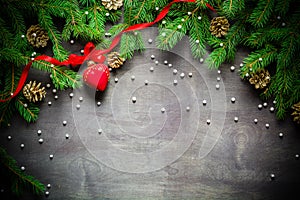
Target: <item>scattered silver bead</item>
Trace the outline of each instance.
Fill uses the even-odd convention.
[[[204,106],[205,105],[207,104],[207,100],[203,100],[202,102]]]
[[[56,101],[58,99],[58,95],[55,95],[54,98]]]
[[[147,81],[146,79],[144,82],[145,85],[148,85],[149,83],[148,79]]]
[[[25,38],[25,35],[21,35],[21,38]]]
[[[165,31],[164,33],[163,31],[162,36],[165,37],[166,35]]]
[[[222,47],[224,44],[222,43],[218,44]]]
[[[217,73],[220,74],[221,74],[221,70],[218,70]]]
[[[89,12],[87,11],[85,11],[85,13],[87,16]]]
[[[241,64],[238,66],[243,67],[243,63],[239,63]]]
[[[22,166],[19,168],[23,171],[25,171],[26,168],[23,166]]]
[[[234,121],[237,122],[238,122],[239,118],[238,120],[238,117],[234,117]]]
[[[278,102],[275,100],[274,99],[273,104],[276,104]]]
[[[70,40],[70,43],[73,44],[75,43],[74,40]]]
[[[167,59],[166,61],[165,59],[164,64],[167,65],[168,63]]]
[[[277,19],[280,20],[282,18],[279,16],[277,16]]]
[[[53,154],[50,154],[49,157],[51,160],[55,157],[54,156]],[[51,186],[50,187],[47,186],[49,189]],[[48,185],[50,185],[49,183]]]
[[[216,84],[216,89],[219,89],[220,87],[220,85],[218,84]]]
[[[186,108],[187,113],[188,112],[190,111],[190,107],[188,105]]]
[[[166,21],[164,20],[163,19],[162,24],[166,24]]]
[[[287,25],[283,22],[282,25],[283,26]]]
[[[134,79],[135,81],[135,76],[133,74],[131,77],[132,82]]]
[[[168,65],[169,69],[170,68],[173,66],[170,62]]]
[[[148,43],[151,44],[152,44],[153,40],[152,39],[148,39]]]
[[[51,184],[47,184],[47,188],[50,189],[51,188]],[[53,156],[53,155],[52,154],[52,156]]]
[[[235,70],[235,66],[231,66],[230,69],[232,72]]]
[[[245,76],[248,78],[250,76],[249,72],[248,74],[247,72]]]
[[[194,75],[192,73],[191,71],[188,75],[190,78]]]
[[[217,77],[217,78],[218,83],[221,79],[221,77]]]
[[[177,85],[178,83],[177,79],[176,81],[175,79],[173,82],[174,85]]]
[[[203,18],[200,16],[198,16],[198,19],[201,20]]]
[[[27,103],[24,103],[24,107],[27,108],[28,107]]]
[[[51,84],[47,83],[46,86],[46,88],[50,88],[51,86]]]
[[[165,108],[161,108],[161,112],[163,113],[167,110]]]
[[[98,134],[102,134],[102,129],[98,129]]]
[[[151,55],[151,59],[154,59],[155,57],[155,55]]]
[[[67,121],[63,121],[63,125],[66,126],[67,125]]]
[[[235,103],[236,100],[235,97],[232,97],[231,100],[232,103]]]
[[[8,140],[11,140],[12,138],[9,134],[7,137]]]
[[[45,191],[45,195],[48,196],[49,196],[50,192],[49,191]]]
[[[72,93],[70,93],[69,96],[71,98],[75,95]]]
[[[44,142],[42,138],[41,138],[37,141],[41,144]]]
[[[206,123],[209,125],[211,122],[211,120],[209,119],[207,119]]]
[[[38,129],[37,134],[39,137],[42,133],[42,131],[40,130],[39,131]]]
[[[259,104],[258,107],[258,109],[262,109],[263,105],[261,104]]]
[[[261,57],[257,60],[262,61],[262,58]]]
[[[57,91],[58,90],[54,89],[53,88],[52,93],[56,93]]]
[[[254,123],[257,124],[258,123],[258,119],[254,119]]]
[[[275,178],[275,174],[271,173],[273,174],[270,174],[270,177],[273,181]]]
[[[67,139],[69,139],[69,134],[66,134],[65,137]]]
[[[176,75],[178,71],[176,70],[178,69],[173,69],[173,74]]]
[[[157,61],[155,61],[155,64],[158,65],[160,63]]]
[[[200,41],[198,40],[195,41],[198,45]]]
[[[159,9],[159,7],[156,7],[155,10],[158,11]]]
[[[48,103],[48,106],[51,106],[52,104],[52,102],[50,100]]]
[[[137,99],[136,97],[132,97],[132,102],[135,103]]]
[[[104,15],[108,16],[111,14],[107,13]]]
[[[265,127],[268,129],[270,126],[268,123],[264,125],[266,126]]]
[[[80,105],[78,104],[77,103],[76,107],[79,111],[80,108]]]
[[[117,78],[114,79],[115,83],[117,83],[119,79]]]
[[[204,59],[202,58],[200,58],[200,63],[203,63],[204,61]]]
[[[110,66],[109,69],[110,73],[112,70],[112,68]]]
[[[298,161],[299,158],[299,154],[296,154],[295,157]]]
[[[275,108],[274,107],[270,107],[270,112],[274,112],[275,110]]]
[[[193,13],[189,11],[187,14],[190,15]]]
[[[183,22],[186,20],[183,18],[180,20]]]
[[[180,76],[182,79],[186,76],[185,75],[184,73],[181,73]]]
[[[177,28],[180,29],[182,28],[182,25],[178,25]]]
[[[83,101],[83,97],[79,97],[79,101],[82,102]]]
[[[84,49],[81,49],[80,52],[82,54],[84,54]]]
[[[100,106],[101,104],[101,102],[97,102],[97,106]]]
[[[265,101],[263,104],[264,107],[267,107],[268,105],[267,101],[266,103]]]
[[[284,134],[281,132],[277,135],[281,138],[283,138]]]
[[[149,71],[150,69],[150,72],[153,72],[154,71],[154,67],[150,67]]]

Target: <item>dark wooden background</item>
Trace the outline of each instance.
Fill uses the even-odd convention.
[[[58,100],[54,100],[53,85],[47,91],[46,100],[42,102],[40,115],[37,123],[29,124],[16,115],[13,119],[10,127],[1,129],[0,142],[17,161],[19,165],[26,167],[26,172],[33,175],[45,184],[51,183],[50,195],[40,197],[47,199],[231,199],[299,199],[300,179],[300,161],[294,156],[300,153],[300,142],[299,129],[288,116],[285,121],[276,121],[275,114],[269,111],[273,104],[272,100],[260,111],[257,106],[265,102],[258,98],[258,92],[250,85],[239,77],[239,66],[247,52],[239,49],[234,63],[222,65],[220,74],[215,70],[209,70],[205,64],[191,58],[187,37],[171,52],[163,52],[156,49],[154,43],[148,44],[149,37],[154,40],[155,30],[151,29],[142,32],[147,49],[142,53],[138,53],[120,69],[112,72],[110,82],[106,92],[101,93],[85,86],[75,90],[57,91]],[[38,80],[45,84],[50,82],[49,74],[32,69],[28,80]],[[1,199],[12,199],[5,179],[0,179]],[[74,45],[64,44],[71,52],[79,54],[84,44],[76,41]],[[19,199],[35,199],[29,193]],[[134,104],[130,101],[134,95],[138,101]],[[164,60],[172,63],[172,67],[163,64]],[[207,106],[202,105],[202,99],[207,99]],[[285,133],[283,139],[278,136],[279,132]],[[230,71],[231,64],[235,66],[235,72]],[[235,97],[237,102],[231,103],[231,97]],[[178,80],[178,85],[173,85],[173,79]],[[207,126],[206,119],[211,119],[211,124]],[[275,174],[275,179],[271,181],[270,174]],[[180,78],[181,72],[185,72],[185,78]],[[178,70],[177,75],[173,74],[173,68]],[[67,125],[63,126],[62,121],[67,119]],[[70,92],[74,92],[74,98],[69,97]],[[38,129],[42,130],[42,135],[37,135]],[[25,143],[25,149],[20,148],[21,143]],[[80,96],[84,97],[82,103],[78,100]],[[103,104],[99,107],[95,104],[99,101]],[[257,125],[253,122],[255,118],[259,119]],[[102,133],[98,135],[98,128],[102,128]],[[40,144],[38,138],[43,138],[44,142]],[[150,59],[150,55],[155,55],[155,60]],[[193,77],[188,77],[189,72],[193,72]],[[166,109],[165,113],[160,112],[162,107]],[[135,80],[131,81],[131,75],[135,75]],[[54,155],[53,160],[49,159],[50,154]],[[150,67],[154,67],[154,72],[149,71]],[[8,135],[12,136],[12,140],[7,140]],[[52,106],[48,106],[48,101],[52,101]],[[186,106],[190,106],[190,111],[186,111]],[[234,122],[234,117],[238,117],[238,122]],[[148,85],[143,84],[145,80],[149,81]],[[69,140],[64,136],[69,133]],[[220,85],[219,89],[215,88],[216,84]],[[264,126],[269,122],[270,128]],[[157,59],[160,64],[154,65]],[[81,109],[75,108],[78,103]],[[120,81],[115,82],[116,76]],[[221,81],[216,80],[220,77]]]

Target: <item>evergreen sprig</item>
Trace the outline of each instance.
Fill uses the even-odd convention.
[[[25,190],[30,191],[34,194],[37,195],[41,195],[45,190],[45,186],[38,180],[32,176],[28,175],[23,171],[20,168],[17,164],[16,160],[15,160],[10,156],[7,153],[1,146],[0,149],[0,164],[4,167],[0,168],[3,169],[3,174],[10,177],[9,181],[11,182],[11,191],[18,196],[22,195],[22,194]]]

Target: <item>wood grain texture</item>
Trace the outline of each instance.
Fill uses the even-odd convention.
[[[28,125],[16,115],[10,128],[1,129],[0,142],[17,161],[19,165],[26,165],[26,172],[33,175],[46,184],[51,183],[50,195],[40,199],[205,199],[287,199],[291,194],[299,196],[300,176],[300,161],[295,159],[295,155],[300,153],[300,143],[299,128],[292,123],[290,118],[282,122],[276,120],[275,114],[268,111],[273,102],[268,102],[268,106],[260,111],[256,106],[262,102],[258,97],[258,93],[247,83],[239,78],[238,71],[239,65],[247,52],[241,49],[237,54],[235,62],[236,70],[231,73],[229,64],[222,65],[220,74],[215,70],[209,70],[205,64],[191,58],[188,43],[186,38],[171,52],[163,52],[154,48],[154,44],[147,44],[148,38],[154,38],[155,31],[143,31],[147,47],[145,52],[138,53],[119,70],[111,73],[111,78],[107,91],[101,94],[85,86],[75,91],[67,90],[58,92],[59,99],[55,101],[51,89],[47,90],[47,97],[41,105],[41,112],[38,122]],[[47,74],[32,70],[29,79],[36,79],[45,83],[50,81]],[[163,64],[156,65],[149,57],[153,54],[162,64],[165,59],[174,65],[170,68]],[[1,199],[9,194],[5,179],[1,179],[0,188],[4,188],[4,192],[0,193]],[[71,51],[79,53],[81,45],[69,46]],[[137,97],[137,101],[134,105],[130,99],[133,95]],[[20,199],[35,199],[28,194]],[[275,180],[270,180],[270,173],[275,173]],[[281,140],[278,136],[279,131],[285,135]],[[42,130],[41,136],[36,135],[38,128]],[[178,70],[177,75],[172,74],[174,67]],[[203,98],[207,100],[207,106],[202,105]],[[25,143],[25,149],[20,149],[20,143]],[[81,95],[85,96],[82,103],[78,99]],[[231,103],[230,98],[235,97],[237,102]],[[43,144],[38,143],[39,138],[45,139]],[[69,96],[69,92],[74,92],[73,100]],[[211,124],[207,126],[206,119],[211,119]],[[67,126],[62,125],[62,120],[67,120]],[[181,72],[185,72],[185,78],[180,78]],[[48,100],[53,102],[51,108],[47,104]],[[103,102],[100,107],[96,106],[97,101]],[[154,66],[154,72],[149,71],[150,66]],[[189,72],[193,72],[193,78],[188,77]],[[11,142],[6,139],[9,134],[12,138]],[[253,122],[255,118],[259,119],[257,125]],[[53,160],[48,159],[50,154],[54,155]],[[178,80],[177,86],[173,84],[174,79]],[[265,127],[266,122],[270,124],[270,129]],[[119,79],[118,83],[113,82],[115,77]],[[215,84],[220,84],[220,89],[215,88]],[[160,112],[162,107],[166,109],[165,113]],[[135,75],[135,81],[131,80],[131,75]],[[98,133],[98,128],[102,128],[102,134]],[[77,104],[81,105],[80,110],[76,109]],[[186,106],[190,106],[190,111],[186,111]],[[238,122],[234,122],[234,117],[238,117]],[[145,80],[149,81],[148,85],[143,84]],[[216,81],[218,77],[222,78],[220,82]],[[69,139],[64,138],[69,133]]]

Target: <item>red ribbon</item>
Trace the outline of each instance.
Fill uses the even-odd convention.
[[[31,66],[34,61],[42,60],[50,63],[57,66],[71,65],[73,67],[80,65],[87,59],[93,60],[94,62],[103,63],[105,60],[105,56],[102,55],[111,51],[120,41],[122,34],[127,32],[145,29],[145,28],[149,27],[163,19],[168,13],[170,8],[174,3],[183,2],[191,2],[195,4],[196,0],[174,0],[166,6],[161,11],[153,22],[137,24],[131,26],[125,29],[118,34],[112,41],[109,48],[104,50],[98,50],[92,51],[95,49],[95,45],[93,43],[89,42],[85,45],[84,50],[84,56],[79,56],[75,54],[70,54],[67,60],[61,62],[51,57],[46,55],[42,55],[38,56],[28,63],[23,70],[18,85],[16,89],[9,98],[4,99],[0,99],[0,102],[5,102],[15,97],[22,89],[28,76],[29,70]],[[215,12],[214,8],[209,4],[207,2],[206,6],[211,10]]]

